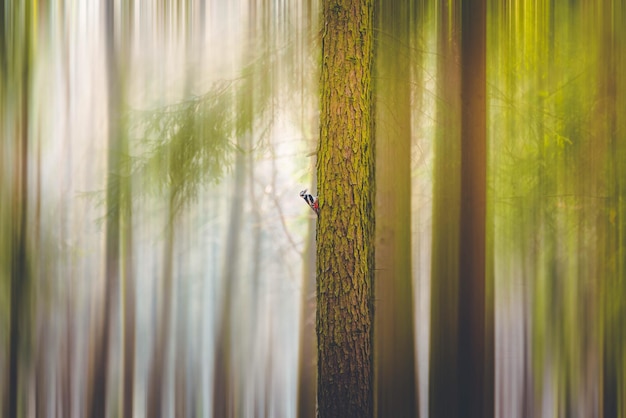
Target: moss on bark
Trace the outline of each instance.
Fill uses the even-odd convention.
[[[373,243],[374,227],[373,205],[374,187],[374,148],[372,132],[372,91],[371,76],[373,57],[373,2],[369,0],[324,0],[323,5],[323,27],[320,140],[318,154],[318,192],[320,199],[320,211],[317,229],[317,298],[318,376],[318,409],[320,417],[371,417],[373,408],[372,393],[372,283],[374,259]]]

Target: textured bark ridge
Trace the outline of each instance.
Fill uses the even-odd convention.
[[[325,0],[323,6],[324,21],[322,54],[320,139],[318,157],[318,188],[320,208],[317,232],[317,296],[318,376],[318,409],[320,417],[371,417],[373,409],[372,392],[372,284],[374,256],[373,245],[374,147],[372,137],[372,98],[371,75],[373,55],[373,2],[369,0]]]

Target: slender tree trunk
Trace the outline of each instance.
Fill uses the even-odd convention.
[[[297,416],[301,418],[315,418],[316,414],[316,348],[315,325],[315,231],[315,220],[309,220],[309,237],[304,252],[301,310],[299,348]],[[315,181],[311,188],[316,189]]]
[[[213,389],[214,393],[213,406],[213,416],[218,417],[231,418],[237,416],[236,412],[237,408],[234,390],[236,382],[233,374],[231,346],[232,334],[232,304],[237,283],[238,271],[238,254],[240,250],[241,227],[243,218],[243,196],[241,192],[245,185],[245,157],[238,151],[235,163],[235,177],[232,190],[231,209],[227,238],[224,269],[222,282],[224,287],[221,298],[222,304],[222,310],[219,322],[215,345],[216,349],[214,364],[214,374]]]
[[[177,316],[176,337],[175,364],[174,380],[175,384],[175,398],[174,413],[176,417],[187,417],[187,393],[191,388],[187,385],[188,377],[187,356],[188,348],[187,348],[189,336],[187,331],[187,327],[189,323],[186,313],[187,310],[184,299],[187,295],[183,288],[184,284],[179,284],[178,289]]]
[[[173,256],[175,236],[174,224],[176,216],[176,193],[172,188],[168,202],[166,217],[166,227],[163,258],[163,276],[161,296],[163,305],[159,305],[159,312],[151,362],[147,406],[147,416],[151,418],[160,418],[163,414],[164,405],[163,398],[165,378],[167,370],[168,351],[171,331],[173,286]]]
[[[13,191],[14,195],[13,205],[15,221],[12,225],[12,236],[11,289],[9,329],[9,372],[8,389],[9,393],[8,406],[8,418],[18,418],[18,405],[21,383],[19,379],[20,349],[23,335],[27,330],[23,326],[28,309],[26,293],[29,285],[30,273],[28,264],[27,235],[28,193],[27,194],[28,175],[28,77],[24,76],[22,92],[22,103],[19,142],[16,147],[15,167]]]
[[[119,257],[123,269],[121,273],[122,299],[120,306],[122,310],[123,320],[123,360],[122,391],[122,417],[127,418],[133,417],[134,395],[136,328],[136,287],[133,266],[133,216],[131,167],[123,166],[120,178],[120,206],[122,210],[120,222],[120,232],[122,236],[120,244],[123,250]],[[121,154],[126,156],[129,152],[129,146],[128,139],[124,132],[125,126],[118,120],[121,145]],[[126,13],[130,20],[132,16],[133,0],[129,0]],[[128,62],[127,55],[129,49],[124,49],[124,63]],[[132,34],[132,27],[127,29]],[[125,82],[120,84],[124,86]]]
[[[108,169],[106,199],[105,274],[104,297],[101,321],[96,327],[94,362],[91,390],[88,407],[91,418],[104,418],[106,414],[107,388],[107,376],[110,353],[111,317],[115,298],[118,293],[120,277],[120,202],[121,149],[122,145],[120,122],[120,80],[117,56],[118,52],[115,43],[115,31],[116,27],[114,6],[113,2],[106,2],[105,7],[108,110],[109,145],[108,152]]]
[[[32,50],[31,39],[31,11],[28,2],[22,8],[24,22],[23,33],[23,43],[25,47],[21,52],[19,83],[16,89],[19,100],[16,123],[13,166],[14,166],[11,208],[9,212],[12,216],[10,228],[11,232],[10,269],[10,300],[8,370],[7,385],[8,395],[6,417],[11,418],[18,418],[20,390],[26,387],[20,380],[21,353],[24,336],[28,330],[30,306],[27,294],[31,281],[28,256],[27,223],[29,206],[28,197],[28,181],[29,123],[30,63]],[[12,16],[15,22],[19,22],[19,18]],[[8,106],[12,105],[10,96]],[[5,78],[11,81],[11,76]]]
[[[379,1],[377,12],[380,30],[377,35],[376,78],[375,86],[376,104],[376,234],[375,312],[374,331],[375,403],[376,415],[380,417],[417,417],[417,397],[414,334],[414,312],[411,259],[411,98],[410,65],[410,6],[408,1],[403,0],[390,3]]]
[[[372,117],[373,0],[323,0],[322,70],[321,77],[321,114],[317,177],[319,184],[320,209],[317,231],[317,326],[318,348],[318,405],[319,417],[367,418],[373,416],[372,337],[373,304],[372,295],[372,283],[374,262],[374,151]]]
[[[454,72],[455,63],[454,54],[457,35],[454,24],[447,28],[447,22],[454,22],[460,6],[461,25],[460,48],[460,164],[459,171],[452,165],[450,185],[459,184],[461,188],[443,189],[437,183],[444,174],[442,158],[455,160],[454,155],[442,155],[439,149],[444,144],[437,143],[433,243],[433,276],[432,286],[430,406],[431,415],[439,417],[463,417],[480,418],[493,416],[493,306],[487,284],[486,253],[486,163],[486,0],[475,0],[459,3],[453,2],[450,10],[443,8],[440,37],[443,46],[445,65],[440,68]],[[458,234],[448,228],[450,223],[440,221],[447,215],[441,212],[458,206]],[[439,81],[443,87],[453,82],[457,77],[451,76]],[[458,247],[458,264],[446,262],[453,259]],[[444,195],[450,193],[452,199],[446,206]],[[447,232],[445,236],[438,237],[440,227]],[[448,149],[457,149],[453,144]]]
[[[73,417],[72,398],[72,393],[74,388],[73,373],[73,354],[75,353],[74,344],[74,333],[73,320],[75,311],[72,299],[73,293],[70,288],[65,301],[64,313],[66,325],[65,332],[61,346],[62,347],[59,360],[59,364],[60,374],[59,378],[60,382],[60,391],[59,408],[61,412],[60,416]]]
[[[466,418],[493,417],[493,329],[486,326],[493,315],[486,310],[493,305],[486,297],[488,291],[486,273],[486,172],[487,168],[486,135],[486,0],[476,0],[462,2],[461,129],[461,200],[459,250],[459,337],[458,342],[459,364],[459,413]]]
[[[128,187],[125,195],[129,205],[122,222],[122,232],[124,236],[124,255],[125,259],[123,281],[124,290],[123,295],[123,311],[124,315],[123,320],[124,325],[123,338],[123,364],[122,391],[123,418],[129,418],[133,417],[134,395],[135,357],[135,340],[136,316],[135,312],[136,298],[135,281],[132,266],[133,258],[132,245],[132,216],[130,184],[128,180],[124,187]]]
[[[598,244],[603,244],[602,251],[598,251],[597,256],[599,260],[609,260],[604,263],[598,263],[600,267],[595,277],[600,278],[601,300],[599,312],[603,322],[600,348],[602,363],[601,378],[602,418],[617,418],[621,407],[624,412],[624,397],[619,397],[620,385],[620,367],[623,371],[624,336],[623,329],[625,308],[621,307],[616,309],[615,299],[617,295],[624,294],[625,289],[623,272],[620,266],[620,255],[624,250],[620,242],[620,235],[624,234],[622,223],[623,214],[619,207],[624,195],[623,184],[624,180],[623,170],[619,167],[624,164],[623,156],[624,145],[618,145],[618,88],[619,60],[616,52],[623,41],[608,22],[613,18],[614,2],[606,0],[601,7],[600,18],[594,32],[601,34],[601,48],[599,54],[597,111],[591,124],[597,134],[589,147],[593,149],[598,142],[606,146],[601,164],[607,168],[605,172],[596,168],[606,176],[604,183],[606,190],[599,192],[598,196],[605,195],[609,198],[603,201],[604,207],[599,212],[597,228]]]
[[[251,216],[253,227],[253,231],[251,235],[251,260],[249,270],[249,277],[252,284],[252,290],[249,296],[248,304],[250,309],[247,321],[249,325],[246,331],[250,342],[247,353],[251,365],[258,359],[257,353],[259,352],[258,341],[258,336],[262,334],[261,329],[264,320],[263,315],[261,299],[262,295],[261,291],[262,275],[261,270],[263,255],[263,244],[262,240],[263,226],[261,208],[255,206],[251,208]],[[267,387],[255,387],[256,391],[253,394],[253,403],[254,417],[262,417],[262,405],[269,403],[269,392]],[[254,160],[253,153],[249,153],[247,161],[248,167],[248,195],[256,202],[258,197],[258,187],[255,183],[255,179]],[[255,374],[254,381],[258,383],[258,378]],[[249,150],[252,145],[250,142],[247,146]],[[243,385],[245,386],[247,382],[244,380]]]
[[[431,291],[429,405],[430,417],[458,417],[458,356],[457,352],[458,330],[458,267],[460,204],[460,70],[459,66],[460,56],[460,13],[458,1],[442,2],[437,17],[438,26],[437,89],[437,128],[434,147],[431,274]]]
[[[47,401],[49,394],[47,390],[48,372],[46,361],[48,352],[47,347],[50,342],[48,336],[48,328],[44,325],[38,325],[36,364],[35,374],[36,378],[35,387],[35,418],[46,417],[48,412],[46,409]],[[44,320],[40,318],[37,318],[37,324],[43,324]],[[41,312],[45,315],[50,315],[51,312]]]
[[[315,332],[316,298],[315,255],[316,249],[315,238],[316,222],[312,215],[308,223],[307,239],[303,255],[302,291],[301,296],[299,351],[297,401],[297,416],[301,418],[315,418],[316,414],[317,382],[317,342]],[[317,26],[312,20],[316,14],[312,12],[312,0],[306,0],[303,7],[304,13],[302,26],[306,28],[300,38],[300,65],[304,66],[310,51],[310,43],[305,35],[310,34],[309,29]],[[315,105],[309,96],[303,91],[300,100],[300,110],[306,133],[307,138],[313,137],[314,131],[318,129],[318,120],[314,118],[307,120],[310,116],[315,114]],[[303,72],[300,74],[302,87],[311,82],[311,77]],[[314,174],[310,190],[317,195],[317,180]],[[316,167],[316,159],[312,157],[311,168]]]

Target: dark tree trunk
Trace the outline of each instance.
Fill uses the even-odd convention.
[[[28,329],[25,325],[29,324],[27,316],[31,314],[29,301],[27,295],[31,281],[28,256],[27,221],[29,207],[28,202],[28,174],[29,130],[30,56],[32,52],[31,39],[31,11],[27,1],[23,9],[24,25],[22,60],[20,66],[21,70],[19,87],[17,87],[20,103],[16,127],[13,166],[14,166],[11,208],[12,220],[11,224],[10,277],[10,304],[8,370],[7,385],[8,397],[6,405],[8,418],[17,418],[18,414],[20,398],[20,389],[25,386],[20,381],[21,352],[24,336]]]
[[[105,269],[105,284],[102,317],[95,320],[100,322],[95,326],[96,331],[93,375],[88,407],[90,416],[94,418],[104,418],[106,414],[107,390],[107,376],[110,353],[111,318],[114,302],[119,289],[120,271],[119,265],[120,253],[120,184],[121,166],[120,162],[122,145],[120,121],[120,80],[115,37],[116,24],[114,6],[113,2],[106,2],[105,7],[106,41],[107,80],[108,92],[108,126],[109,130],[108,169],[106,196]]]
[[[434,168],[432,220],[430,351],[429,400],[430,416],[443,418],[458,416],[458,356],[457,352],[458,330],[458,267],[460,203],[460,67],[460,16],[459,3],[455,2],[442,2],[437,19],[438,24],[437,91],[438,97],[436,115],[437,127],[434,148]]]
[[[459,336],[458,343],[459,365],[459,414],[465,417],[474,418],[492,417],[494,413],[493,380],[493,340],[492,315],[487,308],[493,309],[493,304],[487,299],[486,250],[486,171],[487,167],[486,136],[486,0],[476,0],[462,2],[461,97],[461,193],[459,251]]]

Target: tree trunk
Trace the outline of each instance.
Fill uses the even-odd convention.
[[[595,133],[589,146],[590,150],[594,150],[597,145],[603,145],[600,165],[607,169],[596,168],[597,172],[605,174],[598,182],[607,189],[597,192],[597,196],[608,195],[597,217],[597,256],[599,260],[608,260],[604,263],[600,262],[595,276],[603,279],[597,284],[601,291],[600,307],[598,311],[603,322],[601,337],[602,363],[601,376],[602,418],[618,418],[620,410],[624,411],[624,397],[619,396],[624,374],[618,371],[623,370],[624,339],[623,326],[626,311],[623,304],[615,301],[621,299],[625,293],[623,263],[619,261],[623,249],[624,225],[623,202],[625,177],[623,171],[624,141],[619,141],[618,94],[618,75],[623,73],[616,51],[623,46],[622,36],[615,32],[613,27],[606,23],[611,21],[615,4],[611,1],[605,1],[601,7],[597,26],[591,31],[599,34],[600,48],[598,64],[598,84],[596,113],[592,115],[592,128]],[[585,172],[585,176],[593,173]]]
[[[245,188],[246,160],[241,151],[237,151],[235,162],[235,175],[232,192],[229,224],[227,236],[222,283],[223,287],[221,301],[222,305],[215,345],[216,349],[214,362],[213,401],[213,416],[227,418],[236,417],[238,408],[236,394],[236,379],[232,364],[232,331],[233,325],[232,316],[233,304],[238,283],[239,271],[239,260],[241,233],[243,221],[243,196],[241,192]],[[238,138],[238,145],[242,146],[242,139]]]
[[[451,10],[443,9],[440,37],[445,65],[441,68],[439,85],[447,90],[458,79],[455,70],[455,42],[460,39],[460,143],[460,148],[438,142],[435,167],[433,250],[430,401],[430,414],[439,417],[493,417],[493,310],[486,278],[486,93],[486,0],[476,0],[459,3],[453,2]],[[447,211],[459,207],[458,220],[445,221]],[[442,159],[457,160],[461,160],[459,170],[453,163],[450,170],[444,170],[445,163]],[[460,6],[460,38],[454,24]],[[453,90],[450,94],[453,119],[456,106]],[[444,187],[439,183],[445,175],[452,177]],[[461,151],[450,155],[442,155],[442,149]],[[445,94],[441,106],[449,105]],[[458,236],[454,229],[448,229],[454,225],[458,225]],[[451,124],[444,120],[444,129]],[[450,139],[439,137],[443,142]]]
[[[123,338],[123,357],[122,399],[123,410],[122,417],[129,418],[133,417],[134,393],[135,359],[135,341],[136,315],[135,311],[136,299],[136,294],[135,279],[133,274],[132,263],[133,258],[132,253],[132,222],[130,201],[128,201],[129,206],[125,216],[123,216],[122,228],[123,238],[125,245],[124,256],[126,260],[124,264],[123,284],[124,288],[123,295],[123,321],[124,325]],[[125,186],[127,189],[126,197],[130,200],[130,182],[126,181]]]
[[[151,418],[160,418],[163,414],[164,404],[163,400],[164,386],[168,365],[168,356],[170,340],[172,316],[173,280],[173,257],[175,237],[174,223],[176,218],[177,196],[173,186],[171,188],[166,211],[166,226],[163,259],[163,273],[161,297],[161,305],[157,305],[158,317],[157,327],[155,331],[155,339],[153,343],[153,349],[148,386],[147,416]]]
[[[486,0],[476,0],[462,2],[461,103],[461,191],[459,253],[459,337],[458,342],[459,364],[459,411],[465,418],[493,417],[493,326],[486,327],[493,315],[486,310],[493,306],[487,298],[486,259],[486,172],[487,165],[486,154]]]
[[[437,126],[434,148],[431,274],[431,301],[429,399],[430,416],[443,418],[458,416],[458,358],[457,349],[458,327],[458,269],[460,198],[460,125],[460,53],[459,49],[460,35],[460,14],[458,2],[454,1],[449,3],[444,1],[438,11],[437,104],[436,116]]]
[[[380,30],[377,37],[376,74],[375,90],[376,100],[376,204],[375,261],[376,265],[375,282],[374,359],[375,401],[376,417],[408,417],[413,418],[417,416],[417,395],[414,338],[414,311],[411,260],[411,100],[409,32],[410,26],[409,2],[404,0],[390,3],[380,2],[377,12]]]
[[[301,418],[314,418],[316,414],[316,363],[315,312],[315,225],[312,219],[308,225],[309,234],[303,256],[303,274],[299,347],[298,379],[297,416]]]
[[[22,50],[16,54],[21,60],[15,73],[2,74],[3,79],[16,84],[14,89],[8,88],[9,92],[3,90],[8,87],[2,87],[3,98],[9,102],[4,104],[7,108],[16,107],[16,115],[14,123],[15,129],[13,168],[11,191],[11,199],[9,212],[11,221],[9,227],[11,232],[9,253],[10,273],[10,297],[8,341],[9,348],[8,361],[6,416],[10,418],[17,418],[20,407],[20,390],[25,390],[26,386],[20,379],[20,368],[22,364],[24,336],[28,331],[29,319],[31,306],[28,295],[31,278],[28,256],[27,218],[28,214],[28,173],[29,125],[30,63],[33,45],[31,43],[31,9],[27,1],[22,8],[16,6],[11,17],[15,22],[19,22],[18,12],[23,12],[23,33],[18,33],[17,38],[22,40]],[[16,99],[12,98],[11,93],[15,94]],[[10,71],[7,67],[2,70]]]
[[[372,323],[373,315],[372,284],[374,261],[374,146],[372,132],[372,91],[371,76],[373,57],[373,2],[369,0],[324,0],[323,5],[323,19],[320,136],[317,173],[320,208],[317,231],[317,299],[318,375],[318,409],[320,417],[373,417],[372,358]]]
[[[107,78],[108,96],[107,102],[109,135],[108,164],[108,171],[106,191],[106,215],[105,270],[104,297],[101,321],[95,328],[97,334],[95,339],[94,368],[88,407],[90,416],[94,418],[102,418],[106,416],[107,385],[107,376],[110,353],[111,316],[113,312],[113,304],[119,289],[120,273],[120,212],[121,196],[120,191],[121,163],[120,163],[123,144],[120,122],[120,77],[117,57],[118,53],[115,43],[115,12],[113,2],[108,2],[105,6]]]

